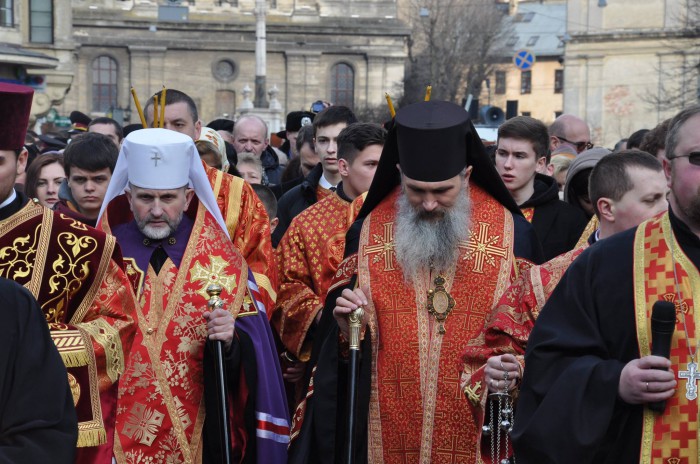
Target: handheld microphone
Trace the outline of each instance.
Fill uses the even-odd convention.
[[[676,326],[676,309],[674,303],[667,301],[658,301],[654,303],[652,310],[651,323],[652,347],[651,354],[669,359],[673,334]],[[652,411],[659,412],[664,412],[666,405],[666,401],[658,401],[647,404]]]

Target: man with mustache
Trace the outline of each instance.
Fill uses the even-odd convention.
[[[38,302],[49,327],[50,333],[67,368],[70,387],[78,419],[76,462],[106,464],[111,463],[118,381],[124,369],[124,359],[130,349],[134,333],[135,300],[129,290],[120,251],[114,238],[77,221],[43,207],[14,189],[17,173],[22,172],[27,163],[27,151],[23,146],[34,92],[30,87],[0,82],[0,121],[6,129],[0,133],[0,277],[9,278],[28,289]],[[28,407],[28,412],[41,404],[37,403]],[[28,457],[25,462],[37,462]]]
[[[346,237],[345,259],[338,267],[318,329],[323,336],[314,343],[311,362],[317,367],[307,397],[304,421],[293,426],[292,462],[315,462],[345,450],[346,383],[348,336],[347,314],[361,305],[365,310],[359,381],[355,462],[476,462],[476,426],[459,387],[458,359],[462,348],[480,336],[484,318],[495,304],[494,296],[513,279],[519,258],[538,260],[542,253],[531,226],[526,222],[499,177],[463,107],[445,102],[432,101],[413,104],[398,111],[362,210]]]
[[[670,191],[668,211],[590,247],[573,262],[544,306],[529,338],[525,359],[526,369],[520,392],[513,436],[517,463],[615,463],[698,462],[697,348],[698,344],[696,304],[699,300],[700,226],[700,106],[696,105],[679,112],[670,122],[663,165]],[[659,302],[672,303],[670,325],[674,329],[669,348],[669,358],[652,355],[652,311]],[[655,413],[650,404],[665,401],[665,407]]]
[[[118,463],[128,463],[146,457],[155,461],[222,463],[212,347],[207,345],[207,340],[223,341],[231,424],[232,455],[236,462],[285,462],[289,427],[282,380],[266,312],[249,268],[241,254],[232,242],[194,143],[187,135],[164,129],[143,129],[129,134],[123,144],[101,214],[101,226],[115,235],[122,247],[134,291],[139,302],[135,341],[126,362],[120,390],[117,414],[115,455]],[[223,306],[215,309],[209,308],[207,288],[212,284],[221,285]]]

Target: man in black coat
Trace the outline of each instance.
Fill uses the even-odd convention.
[[[332,193],[341,179],[338,171],[337,158],[337,138],[342,129],[353,123],[357,122],[357,118],[349,108],[342,106],[331,106],[318,114],[313,121],[314,135],[314,148],[320,159],[320,163],[309,173],[301,184],[286,192],[280,199],[278,205],[278,213],[279,223],[272,236],[272,242],[275,247],[279,243],[294,217],[313,204]]]
[[[23,287],[9,280],[0,279],[0,313],[3,321],[0,327],[0,463],[32,463],[47,462],[68,464],[74,462],[78,435],[77,418],[65,366],[50,336],[46,320],[34,297]]]
[[[549,154],[548,147],[549,138],[546,126],[541,122],[530,117],[520,116],[507,121],[499,127],[496,155],[496,168],[501,178],[528,221],[532,223],[543,250],[545,260],[549,260],[574,248],[587,224],[587,219],[581,211],[560,200],[558,196],[558,187],[554,178],[538,173],[543,171],[548,163]]]

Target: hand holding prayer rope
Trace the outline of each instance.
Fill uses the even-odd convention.
[[[361,307],[366,307],[368,304],[368,299],[362,289],[358,288],[353,290],[349,289],[344,289],[341,295],[336,301],[336,306],[333,311],[334,316],[341,332],[346,339],[349,339],[349,332],[348,317],[351,312]],[[362,320],[362,325],[359,333],[363,333],[368,321],[368,315],[365,310]]]
[[[618,393],[621,399],[630,404],[641,404],[666,400],[674,395],[677,384],[674,372],[670,370],[671,362],[663,357],[650,355],[631,361],[624,366],[621,373],[618,388]]]
[[[494,356],[488,359],[485,370],[485,381],[490,392],[503,392],[506,387],[509,392],[516,387],[521,377],[521,368],[515,356],[511,354],[506,354],[498,356]]]

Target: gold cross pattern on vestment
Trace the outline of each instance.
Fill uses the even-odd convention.
[[[495,267],[496,265],[496,257],[506,258],[508,254],[507,248],[496,246],[500,239],[500,235],[489,235],[489,230],[490,224],[485,222],[478,222],[478,230],[475,232],[470,228],[468,239],[460,242],[459,246],[466,249],[467,253],[463,259],[467,261],[475,260],[472,271],[478,273],[484,273],[483,268],[485,263]]]
[[[372,239],[375,245],[365,246],[363,256],[367,256],[369,254],[376,254],[372,258],[372,262],[375,263],[379,262],[383,257],[384,261],[384,271],[390,271],[395,270],[394,265],[394,253],[393,230],[393,222],[383,223],[384,231],[383,237],[377,234],[372,234]]]
[[[210,298],[207,292],[208,285],[217,284],[231,293],[236,287],[236,277],[224,275],[224,270],[230,265],[224,259],[218,256],[211,256],[209,265],[205,267],[198,262],[193,266],[191,273],[191,282],[203,281],[202,288],[197,292],[207,300]]]
[[[480,401],[480,397],[481,381],[477,381],[472,388],[468,385],[466,385],[463,390],[468,400],[470,400],[476,406]]]

